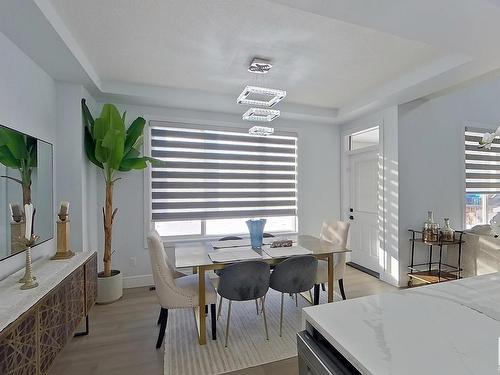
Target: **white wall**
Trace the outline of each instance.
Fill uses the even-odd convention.
[[[95,105],[95,101],[81,85],[75,84],[57,83],[0,32],[0,49],[2,57],[0,63],[0,124],[16,129],[53,144],[54,148],[54,189],[53,193],[54,203],[52,216],[55,227],[56,210],[61,199],[71,201],[72,247],[74,251],[97,249],[97,233],[98,229],[96,205],[96,171],[87,164],[83,149],[83,131],[81,118],[80,101],[82,97],[87,98],[88,104],[92,109]],[[23,253],[0,262],[0,279],[23,267],[25,260]],[[56,242],[55,238],[34,248],[33,255],[35,259],[55,253]]]
[[[409,259],[408,228],[420,229],[426,218],[426,210],[433,210],[436,220],[442,223],[444,217],[450,217],[452,228],[463,229],[464,191],[464,126],[473,123],[490,124],[495,129],[500,121],[500,80],[482,82],[449,94],[427,100],[419,100],[399,106],[399,130],[400,212],[399,217],[400,231],[400,249],[403,256],[401,265],[408,266]],[[401,276],[406,278],[406,269],[401,269]]]
[[[56,136],[56,106],[55,102],[56,90],[54,81],[46,73],[11,42],[4,34],[0,33],[0,88],[0,124],[13,128],[54,144]],[[0,262],[0,279],[20,268],[24,265],[24,252]],[[44,256],[52,253],[55,247],[55,240],[51,240],[32,249],[34,258]]]
[[[298,132],[298,172],[299,176],[298,191],[299,215],[299,233],[318,235],[322,220],[339,218],[339,204],[340,188],[339,177],[339,134],[338,127],[290,121],[279,120],[272,123],[278,129]],[[144,225],[145,218],[144,213],[144,173],[140,171],[133,171],[127,174],[122,175],[123,179],[115,183],[114,203],[118,209],[114,229],[113,248],[115,252],[113,256],[113,267],[123,271],[125,279],[125,286],[143,285],[151,282],[149,257],[144,247],[145,230]],[[243,123],[239,116],[197,111],[125,105],[118,105],[120,111],[126,110],[128,122],[138,116],[142,116],[148,120],[152,119],[189,122],[200,122],[218,125],[238,126],[248,128],[249,123]],[[98,170],[99,179],[98,198],[99,212],[104,200],[104,189],[102,175]],[[102,229],[99,225],[99,249],[102,249]],[[136,267],[130,264],[130,257],[136,258]],[[102,219],[99,214],[97,220],[100,224]]]
[[[84,149],[82,117],[81,112],[81,99],[86,97],[89,108],[95,107],[95,102],[82,85],[58,82],[56,90],[57,124],[57,131],[56,140],[58,151],[56,160],[58,195],[57,208],[61,200],[70,202],[71,247],[73,251],[92,250],[97,249],[97,232],[96,189],[96,172],[87,161]]]
[[[399,193],[398,182],[398,108],[393,106],[343,124],[340,129],[342,138],[354,132],[379,125],[379,197],[378,201],[379,223],[379,267],[378,271],[381,279],[393,285],[399,285],[399,272],[400,256],[398,238],[398,208],[399,202],[398,197]],[[342,191],[341,216],[342,220],[348,220],[349,199],[348,194],[349,185],[347,179],[347,168],[346,147],[344,143],[341,152],[342,184]]]

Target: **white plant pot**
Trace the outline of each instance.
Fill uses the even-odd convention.
[[[112,270],[112,276],[108,277],[104,277],[99,274],[97,282],[97,297],[96,304],[108,304],[116,301],[122,297],[123,293],[123,280],[122,273],[117,270]]]

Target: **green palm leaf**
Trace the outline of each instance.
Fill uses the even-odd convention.
[[[125,125],[125,112],[121,115],[116,107],[111,104],[104,104],[99,118],[94,119],[91,114],[86,104],[84,99],[82,99],[82,116],[84,128],[84,136],[85,148],[88,159],[97,166],[104,169],[106,178],[110,180],[116,171],[126,172],[132,170],[138,170],[146,168],[150,164],[158,164],[162,161],[146,156],[141,156],[140,148],[142,147],[143,137],[146,121],[143,117],[136,118],[127,129]]]
[[[0,145],[0,163],[6,166],[6,167],[18,169],[21,168],[21,161],[18,159],[14,157],[10,150],[6,145],[2,145],[1,147]]]

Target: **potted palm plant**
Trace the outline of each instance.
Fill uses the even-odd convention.
[[[113,206],[113,193],[114,185],[120,178],[119,173],[134,170],[141,170],[147,168],[148,163],[161,163],[158,160],[142,155],[140,150],[142,146],[145,123],[144,118],[139,117],[132,122],[127,129],[125,125],[125,112],[122,116],[113,104],[104,104],[99,118],[93,119],[84,99],[81,100],[84,130],[84,145],[87,157],[93,164],[102,169],[105,183],[105,204],[103,208],[104,244],[103,271],[98,274],[98,303],[111,303],[121,298],[123,290],[122,283],[122,273],[118,270],[113,270],[111,261],[112,253],[112,236],[113,224],[117,211]]]

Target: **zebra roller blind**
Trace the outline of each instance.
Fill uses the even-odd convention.
[[[212,219],[285,216],[297,216],[297,137],[295,133],[276,133],[270,136],[261,137],[248,134],[245,129],[234,129],[207,126],[151,121],[151,152],[153,157],[166,161],[166,165],[162,168],[155,167],[151,168],[152,221],[201,220]]]
[[[500,193],[500,139],[495,139],[492,145],[491,149],[479,148],[479,142],[485,132],[493,132],[495,130],[465,127],[465,157],[466,179],[466,193]]]

